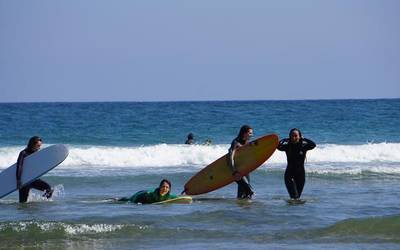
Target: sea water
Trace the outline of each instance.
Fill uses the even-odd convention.
[[[56,188],[52,200],[43,199],[38,191],[31,191],[28,204],[19,204],[17,191],[0,200],[0,248],[93,249],[202,249],[206,248],[229,249],[400,249],[400,99],[381,100],[255,101],[78,103],[38,103],[0,104],[0,171],[13,164],[31,136],[38,135],[43,138],[44,146],[62,143],[70,149],[69,157],[59,166],[41,178]],[[172,192],[179,195],[185,183],[198,171],[227,152],[230,143],[244,123],[254,128],[254,138],[275,132],[281,138],[287,137],[290,129],[294,127],[300,128],[304,136],[316,142],[317,147],[306,154],[306,183],[302,197],[307,203],[300,205],[288,205],[288,196],[283,179],[286,163],[286,155],[278,151],[264,164],[251,174],[251,182],[256,193],[252,201],[239,201],[235,199],[237,187],[235,183],[210,193],[194,197],[193,204],[141,205],[109,202],[109,198],[128,196],[139,190],[156,188],[163,177],[172,181]],[[183,145],[189,132],[195,135],[195,145]],[[203,144],[208,138],[212,141],[211,145]]]

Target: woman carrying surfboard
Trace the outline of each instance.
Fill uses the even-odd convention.
[[[306,156],[306,152],[316,147],[316,144],[312,141],[308,139],[302,137],[301,131],[296,128],[292,128],[289,133],[289,138],[282,139],[279,143],[277,149],[281,151],[285,151],[287,158],[287,166],[284,178],[286,187],[291,199],[299,199],[302,193],[304,187],[305,181],[305,172],[304,163]]]
[[[21,182],[21,177],[23,172],[24,160],[26,157],[40,150],[42,144],[42,140],[39,136],[35,136],[30,139],[26,148],[22,151],[20,153],[18,157],[17,164],[16,177],[17,183],[17,187],[19,190],[19,202],[23,203],[27,201],[29,194],[31,188],[37,189],[41,191],[46,191],[42,196],[47,198],[47,199],[51,198],[53,191],[50,185],[41,179],[37,179],[29,184],[22,187]]]
[[[251,199],[254,193],[250,184],[250,175],[243,176],[237,171],[234,160],[236,150],[242,146],[247,144],[253,134],[253,129],[247,125],[243,125],[240,130],[238,136],[232,141],[231,146],[228,153],[228,157],[229,165],[232,171],[232,175],[233,175],[238,186],[237,194],[237,198],[242,199]]]
[[[159,187],[154,190],[155,191],[140,191],[136,193],[130,197],[124,197],[116,200],[119,201],[125,201],[129,202],[145,204],[149,204],[177,198],[178,196],[170,194],[171,187],[171,183],[168,179],[163,179],[160,183]]]

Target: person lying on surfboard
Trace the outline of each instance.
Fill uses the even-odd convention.
[[[160,183],[159,187],[157,188],[153,191],[145,191],[147,190],[140,191],[134,194],[130,197],[123,197],[116,200],[118,201],[122,201],[136,203],[145,204],[149,204],[176,198],[179,197],[170,193],[171,187],[171,183],[168,179],[163,179]]]
[[[281,151],[285,151],[287,158],[287,166],[284,177],[286,187],[288,192],[291,199],[299,199],[302,193],[304,187],[305,181],[305,172],[304,163],[306,156],[306,152],[316,147],[316,144],[312,141],[303,137],[300,130],[296,128],[292,128],[289,133],[289,138],[282,139],[279,143],[277,149]]]
[[[16,178],[17,184],[17,189],[19,189],[19,203],[23,203],[27,201],[29,194],[31,188],[37,189],[41,191],[46,191],[42,196],[48,199],[52,197],[53,190],[50,185],[41,179],[37,179],[27,185],[23,186],[21,184],[21,177],[23,172],[24,160],[26,157],[40,150],[42,144],[42,140],[39,136],[34,136],[30,138],[30,139],[26,148],[22,151],[19,154],[17,162]]]
[[[228,153],[228,157],[229,165],[232,169],[232,173],[238,186],[237,194],[237,198],[242,199],[251,199],[254,193],[250,184],[250,175],[242,176],[236,169],[234,159],[235,153],[238,148],[248,143],[250,139],[253,134],[253,129],[247,125],[243,125],[240,130],[238,136],[232,141],[231,146]]]

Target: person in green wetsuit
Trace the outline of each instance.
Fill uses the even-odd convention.
[[[167,200],[177,198],[178,196],[171,194],[170,193],[171,187],[171,183],[168,179],[163,179],[160,183],[159,187],[157,188],[153,191],[145,191],[147,190],[140,191],[136,193],[130,197],[123,197],[119,199],[116,200],[118,201],[123,201],[135,203],[145,204],[149,204]]]

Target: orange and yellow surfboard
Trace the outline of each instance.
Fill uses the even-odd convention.
[[[197,195],[210,192],[232,183],[234,179],[232,175],[232,171],[228,164],[228,153],[210,164],[195,175],[184,185],[186,195]],[[235,154],[235,166],[241,175],[246,175],[260,166],[273,154],[277,147],[279,142],[278,136],[274,134],[261,137],[238,149]]]

